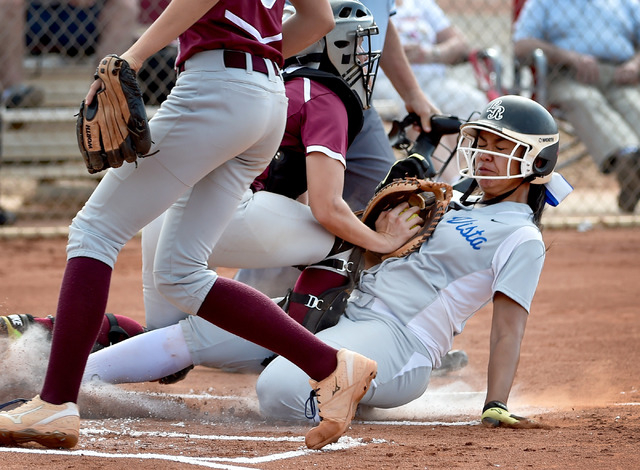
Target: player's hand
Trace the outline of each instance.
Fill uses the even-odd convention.
[[[98,92],[104,89],[104,85],[103,81],[99,78],[96,78],[90,87],[84,100],[86,105],[89,106]]]
[[[572,58],[572,64],[575,70],[576,78],[579,82],[587,84],[596,83],[599,78],[599,71],[598,60],[594,57],[589,55],[575,54]]]
[[[380,253],[388,253],[400,247],[416,233],[425,221],[416,214],[421,209],[418,207],[411,206],[406,202],[404,202],[389,210],[381,212],[375,223],[377,233],[382,236],[383,242],[386,246],[384,250],[379,250]]]
[[[640,80],[640,62],[634,59],[632,59],[617,67],[614,72],[614,82],[617,84],[624,85],[637,84]]]
[[[442,114],[438,107],[430,101],[428,97],[419,89],[405,98],[405,107],[408,113],[415,112],[420,118],[420,128],[426,132],[431,132],[430,119],[433,114]]]
[[[491,401],[484,406],[481,421],[482,419],[482,424],[488,427],[511,427],[515,428],[522,427],[528,427],[531,425],[532,421],[526,418],[514,415],[509,412],[507,407],[504,403],[497,401]]]

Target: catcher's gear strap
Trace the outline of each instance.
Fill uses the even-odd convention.
[[[164,377],[157,380],[157,382],[164,385],[168,385],[176,383],[181,381],[185,379],[188,373],[193,369],[194,369],[194,365],[190,365],[185,368],[173,374]]]
[[[282,74],[285,81],[298,77],[308,78],[321,84],[328,88],[338,96],[345,106],[348,116],[348,144],[350,145],[362,128],[364,119],[362,102],[357,94],[342,77],[333,73],[306,67],[303,67],[291,72],[286,72]]]
[[[364,250],[358,247],[354,247],[348,260],[335,258],[322,261],[308,267],[326,266],[331,268],[335,272],[346,273],[347,284],[328,289],[318,296],[294,292],[290,290],[285,297],[279,304],[287,312],[291,302],[301,304],[308,308],[302,325],[314,334],[336,324],[341,316],[345,311],[347,300],[351,294],[364,267]]]
[[[124,340],[130,338],[129,333],[122,328],[118,323],[117,319],[114,314],[109,313],[105,314],[109,322],[110,328],[108,332],[108,338],[110,345],[115,344]]]
[[[361,218],[362,222],[375,230],[375,221],[382,212],[393,208],[403,202],[407,202],[412,206],[420,207],[418,214],[424,221],[419,231],[401,247],[390,253],[380,255],[382,260],[393,257],[403,257],[419,249],[422,244],[430,237],[439,221],[447,210],[453,194],[452,188],[449,184],[414,178],[406,178],[393,181],[376,193],[370,201],[364,211]]]

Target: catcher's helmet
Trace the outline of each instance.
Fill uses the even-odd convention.
[[[310,46],[285,62],[285,67],[303,66],[323,70],[341,76],[356,93],[365,109],[371,107],[371,97],[379,65],[380,51],[372,51],[370,37],[380,33],[371,12],[359,0],[330,0],[334,15],[335,27],[324,38]],[[286,5],[284,15],[285,19],[292,14],[292,6]]]
[[[458,147],[458,162],[462,176],[480,179],[504,179],[534,177],[531,183],[538,184],[545,183],[550,177],[557,163],[559,147],[559,134],[557,124],[549,112],[540,104],[530,99],[516,95],[505,95],[490,102],[477,120],[471,121],[461,126],[461,136]],[[488,154],[505,157],[520,162],[520,173],[502,176],[475,175],[475,159],[482,154]],[[480,131],[488,131],[517,144],[509,154],[477,149],[477,136]],[[520,147],[524,147],[524,154],[518,156]],[[464,168],[462,157],[467,161]]]

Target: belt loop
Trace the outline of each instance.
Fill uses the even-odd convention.
[[[264,58],[263,60],[267,69],[268,73],[269,80],[273,82],[278,80],[278,78],[280,75],[279,69],[277,64],[274,62],[268,59]]]
[[[248,73],[252,73],[253,71],[253,58],[251,54],[247,52],[244,52],[245,56],[246,70]]]

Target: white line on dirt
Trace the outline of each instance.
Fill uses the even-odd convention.
[[[175,455],[153,454],[135,453],[137,454],[122,454],[80,450],[70,451],[47,449],[5,448],[0,448],[0,452],[31,454],[41,454],[62,456],[69,457],[91,457],[115,459],[136,459],[159,460],[176,462],[210,468],[232,470],[255,470],[255,467],[242,467],[235,465],[227,465],[206,461],[201,458],[193,458]]]
[[[125,435],[133,437],[152,437],[175,438],[182,438],[208,440],[231,441],[251,441],[274,442],[304,442],[304,436],[287,437],[251,436],[215,435],[203,435],[187,433],[158,431],[141,431],[131,430],[121,431],[104,428],[82,428],[80,434],[85,436],[106,435]]]
[[[144,453],[132,453],[126,454],[79,450],[71,451],[47,449],[11,448],[0,448],[0,452],[13,453],[55,455],[59,456],[134,459],[159,460],[177,462],[185,464],[210,468],[232,470],[255,470],[255,467],[249,467],[237,466],[244,464],[254,465],[269,462],[294,458],[319,452],[338,451],[365,445],[362,440],[346,437],[342,437],[339,442],[324,447],[322,451],[309,450],[301,447],[299,450],[267,455],[256,457],[190,457],[166,454]],[[277,438],[257,438],[250,436],[202,436],[191,434],[127,431],[129,432],[107,431],[105,432],[136,437],[141,435],[163,437],[187,437],[191,439],[206,439],[280,441],[304,440],[303,439]],[[82,429],[80,434],[101,434],[103,430]],[[376,440],[378,444],[384,440]]]

